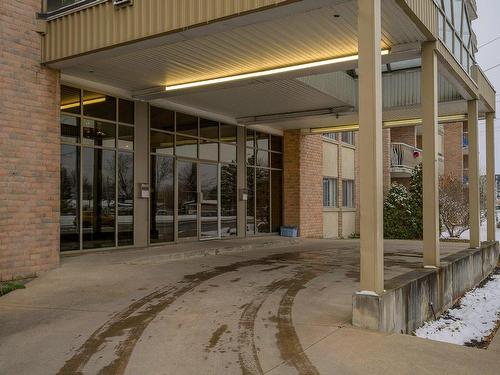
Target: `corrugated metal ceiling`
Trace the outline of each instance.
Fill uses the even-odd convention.
[[[169,85],[249,72],[352,54],[357,53],[357,1],[347,1],[342,4],[241,27],[226,31],[149,49],[143,49],[110,58],[90,60],[90,63],[71,66],[62,71],[67,74],[116,86],[130,91],[168,84]],[[381,48],[389,48],[394,45],[425,40],[424,36],[393,0],[383,0],[382,31]]]

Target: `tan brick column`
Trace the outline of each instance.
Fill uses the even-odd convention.
[[[444,176],[452,176],[461,180],[463,179],[463,125],[462,121],[457,123],[449,123],[444,125],[444,134],[443,138],[444,147],[443,151],[444,159]]]
[[[320,134],[310,135],[301,134],[300,130],[284,131],[284,177],[283,181],[284,201],[284,225],[299,226],[300,237],[319,238],[323,236],[322,167],[322,140]]]
[[[33,275],[57,265],[59,261],[59,198],[60,139],[59,130],[59,73],[40,66],[41,46],[41,37],[36,31],[36,13],[40,11],[41,0],[2,0],[0,15],[1,34],[0,59],[0,259],[0,280],[5,280]]]

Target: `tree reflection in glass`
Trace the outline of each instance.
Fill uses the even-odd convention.
[[[170,242],[174,240],[174,158],[160,155],[151,155],[151,217],[150,240],[153,243]]]

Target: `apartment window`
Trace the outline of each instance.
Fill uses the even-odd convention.
[[[342,132],[341,135],[341,141],[348,144],[354,145],[354,132],[350,131],[348,132]]]
[[[338,182],[336,178],[325,177],[323,180],[323,207],[337,207],[338,197]]]
[[[325,138],[333,140],[337,140],[337,133],[324,133],[323,136]]]
[[[348,208],[353,208],[355,207],[354,196],[354,181],[352,180],[343,180],[342,183],[343,207]]]

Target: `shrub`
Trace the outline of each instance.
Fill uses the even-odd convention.
[[[384,203],[384,237],[390,239],[423,239],[423,214],[422,205],[423,201],[422,184],[422,167],[420,163],[414,169],[410,178],[410,184],[409,188],[397,183],[392,184]]]
[[[384,203],[384,237],[391,239],[406,239],[411,238],[411,234],[412,230],[409,230],[412,226],[410,218],[411,216],[411,212],[409,202],[409,193],[407,188],[403,185],[396,183],[391,185]]]
[[[451,175],[440,178],[440,195],[439,199],[440,207],[440,215],[442,223],[450,238],[456,238],[469,228],[469,211],[467,190],[463,186],[462,180]]]

